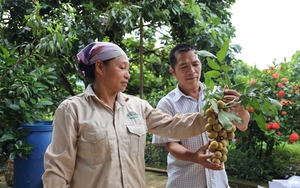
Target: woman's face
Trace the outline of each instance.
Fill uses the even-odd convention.
[[[129,70],[130,66],[128,58],[126,55],[121,55],[109,61],[108,65],[104,66],[103,67],[103,75],[102,77],[103,83],[108,90],[108,91],[115,92],[123,92],[126,88],[130,77]]]

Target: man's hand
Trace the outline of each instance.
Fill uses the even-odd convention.
[[[201,164],[203,167],[208,168],[214,170],[222,170],[223,168],[221,165],[213,163],[210,161],[213,157],[214,159],[214,154],[206,154],[206,150],[207,150],[210,143],[211,142],[209,142],[198,150],[199,151],[193,152],[185,148],[185,147],[181,145],[177,142],[170,142],[166,143],[167,148],[170,153],[171,154],[178,159],[195,163]]]
[[[207,150],[210,143],[209,141],[208,143],[199,149],[195,154],[195,162],[200,164],[206,168],[214,170],[221,170],[224,168],[221,165],[213,163],[210,161],[213,157],[214,159],[214,154],[206,154],[206,150]]]
[[[248,111],[244,108],[244,106],[239,103],[240,94],[235,90],[228,89],[224,89],[224,94],[222,100],[223,101],[226,103],[230,103],[230,102],[234,101],[234,105],[230,108],[231,112],[235,113],[236,114],[242,119],[243,119],[244,123],[240,123],[234,122],[234,126],[235,125],[242,131],[243,131],[247,130],[248,126],[248,123],[250,119],[250,115]]]

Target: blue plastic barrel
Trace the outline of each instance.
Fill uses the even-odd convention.
[[[52,121],[38,121],[33,124],[26,123],[22,123],[21,126],[22,129],[28,129],[31,131],[25,138],[27,143],[34,145],[32,152],[28,157],[27,160],[17,157],[14,161],[14,188],[43,188],[43,186],[41,178],[44,172],[44,154],[47,148],[51,141],[52,137],[52,132],[53,128],[52,125]]]

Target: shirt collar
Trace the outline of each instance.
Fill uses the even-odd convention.
[[[99,100],[100,100],[96,95],[94,92],[93,88],[93,84],[89,84],[85,90],[84,93],[85,98],[94,97],[98,99]],[[118,92],[117,96],[117,100],[116,101],[122,105],[126,105],[125,104],[128,100],[129,99],[127,95],[121,92]]]
[[[182,97],[189,97],[183,93],[179,88],[179,87],[178,83],[177,86],[174,90],[174,100],[177,101]],[[200,93],[205,92],[205,85],[199,81],[199,85],[201,90],[200,89]]]

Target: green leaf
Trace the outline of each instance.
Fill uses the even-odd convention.
[[[14,159],[16,158],[16,152],[11,152],[9,155],[9,159],[13,160]]]
[[[5,105],[9,105],[8,106],[12,104],[12,103],[8,98],[4,98],[4,100],[3,101],[7,104]]]
[[[19,103],[21,107],[21,108],[25,108],[26,106],[26,105],[24,101],[25,100],[20,99]]]
[[[257,84],[253,84],[249,86],[246,91],[246,94],[249,94],[253,92],[258,89],[259,89],[259,85]]]
[[[233,87],[232,86],[230,79],[227,73],[226,75],[225,73],[225,78],[226,84],[228,87],[229,88]]]
[[[254,116],[257,123],[260,129],[265,132],[266,130],[266,122],[263,114],[262,113],[256,114],[258,113],[254,112]]]
[[[212,79],[206,74],[204,74],[205,82],[205,84],[207,88],[206,89],[207,91],[212,92],[214,88],[214,83]]]
[[[218,71],[212,70],[207,72],[204,74],[211,78],[218,78],[220,76],[220,72]]]
[[[210,104],[211,104],[214,111],[214,112],[218,114],[219,112],[218,106],[215,100],[211,99],[210,100]]]
[[[208,64],[209,67],[214,70],[220,70],[221,68],[219,64],[213,61],[209,58],[207,58]]]
[[[9,53],[7,49],[2,46],[0,46],[1,49],[3,54],[5,55],[5,59],[9,57]]]
[[[221,65],[221,70],[225,71],[224,72],[224,73],[228,73],[231,68],[230,66],[226,65]]]
[[[196,54],[202,57],[212,57],[217,58],[215,55],[205,50],[201,50],[199,51],[195,51],[195,55]]]
[[[270,116],[274,116],[278,114],[278,111],[276,107],[268,100],[264,98],[262,99],[264,103],[261,106],[261,111],[266,115]]]
[[[218,100],[220,100],[222,97],[224,93],[225,92],[221,91],[219,92],[215,92],[209,95],[209,98],[214,98]]]
[[[243,92],[245,89],[245,84],[244,83],[241,83],[234,85],[230,88],[234,90],[235,90],[239,92]]]
[[[227,39],[222,46],[220,50],[217,54],[217,58],[219,62],[221,62],[225,59],[228,49],[230,40],[228,39]]]
[[[16,138],[11,134],[5,134],[0,138],[0,142],[4,142],[9,140],[13,140]]]
[[[229,130],[232,128],[232,124],[231,120],[227,117],[223,110],[221,110],[218,115],[218,119],[221,124],[223,125],[224,129]]]
[[[54,103],[50,101],[44,101],[40,103],[43,105],[52,105]]]
[[[277,110],[281,110],[282,108],[282,106],[278,100],[273,99],[269,97],[268,98],[270,101],[274,106]]]
[[[251,100],[251,106],[255,109],[260,109],[260,105],[257,99],[253,97]]]
[[[219,113],[219,114],[223,114],[231,121],[238,122],[239,123],[243,123],[243,121],[240,117],[235,114],[228,112],[227,112],[223,110],[222,109]]]
[[[12,104],[8,107],[14,110],[20,110],[20,106],[19,106],[15,104]]]

